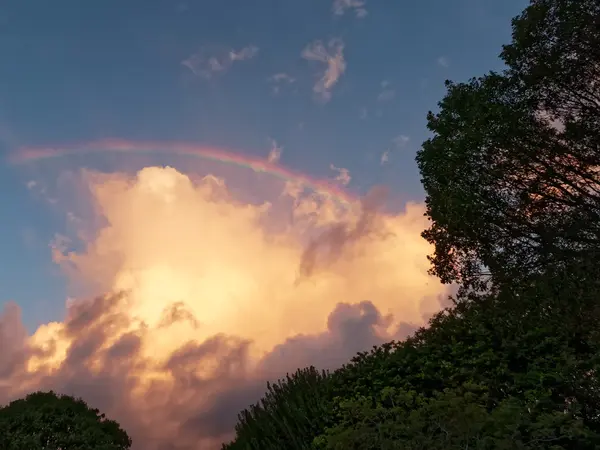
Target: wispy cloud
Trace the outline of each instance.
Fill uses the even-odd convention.
[[[58,200],[55,198],[49,195],[47,188],[42,184],[34,180],[30,180],[26,182],[27,189],[35,195],[38,196],[46,201],[51,204],[56,204]]]
[[[380,160],[380,165],[384,165],[388,163],[392,154],[393,150],[397,150],[406,147],[410,140],[409,136],[401,134],[392,139],[393,148],[385,150],[381,155]]]
[[[437,60],[438,65],[445,68],[449,67],[449,63],[450,65],[448,58],[444,56],[440,56]]]
[[[335,178],[335,181],[339,182],[341,185],[345,186],[349,184],[351,180],[351,178],[349,170],[345,168],[341,168],[337,167],[332,164],[330,164],[330,169],[337,172],[337,174]]]
[[[259,50],[258,47],[252,45],[243,48],[238,51],[231,49],[227,49],[220,47],[206,47],[182,61],[181,64],[191,70],[194,74],[208,79],[217,74],[222,73],[228,70],[235,61],[243,61],[251,59],[257,55]]]
[[[392,140],[396,147],[401,148],[406,146],[410,140],[409,136],[403,135],[402,134],[397,136]]]
[[[258,47],[251,45],[243,48],[237,52],[232,49],[229,54],[231,61],[242,61],[251,59],[257,55],[259,50]]]
[[[286,82],[291,83],[295,82],[295,78],[294,78],[289,75],[285,73],[278,73],[269,78],[274,82]]]
[[[275,139],[269,138],[270,143],[271,147],[267,158],[268,162],[273,164],[277,163],[280,159],[281,155],[283,151],[283,147],[279,146]]]
[[[383,165],[389,162],[390,152],[391,151],[387,150],[381,154],[380,160],[380,164]]]
[[[330,100],[332,95],[331,91],[345,71],[347,66],[343,53],[344,49],[344,42],[340,39],[331,39],[326,46],[319,40],[313,42],[306,47],[302,52],[302,57],[305,59],[315,61],[326,64],[326,68],[321,77],[314,86],[313,90],[322,101],[326,102]]]
[[[339,16],[344,15],[346,11],[354,11],[357,18],[362,18],[366,17],[368,13],[365,7],[366,1],[364,0],[334,0],[332,8],[334,14]]]
[[[272,93],[277,94],[280,92],[283,85],[287,85],[295,83],[295,78],[286,73],[277,73],[268,78],[268,82],[272,84]]]
[[[385,102],[390,101],[395,98],[396,93],[395,89],[392,88],[390,82],[386,80],[385,80],[380,83],[381,89],[380,93],[378,95],[377,100],[380,102]]]

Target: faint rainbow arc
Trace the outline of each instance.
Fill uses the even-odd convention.
[[[88,143],[49,147],[23,147],[9,155],[9,162],[19,165],[42,160],[74,155],[108,152],[172,154],[179,156],[199,158],[250,169],[256,172],[263,172],[283,180],[297,183],[313,191],[325,193],[331,196],[341,203],[352,204],[358,202],[357,198],[330,181],[315,178],[310,176],[258,158],[252,157],[229,151],[185,142],[168,142],[132,141],[117,139],[107,139]]]

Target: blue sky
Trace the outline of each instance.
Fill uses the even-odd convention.
[[[185,1],[151,0],[55,1],[15,0],[4,3],[0,16],[0,147],[3,157],[20,146],[65,144],[114,137],[132,140],[178,140],[236,149],[250,155],[267,157],[271,138],[284,148],[280,164],[320,177],[332,177],[329,165],[348,168],[353,178],[347,189],[362,193],[375,184],[386,184],[405,199],[423,198],[413,155],[426,136],[425,115],[444,94],[444,79],[463,80],[500,67],[499,46],[510,41],[510,19],[526,7],[526,0],[365,0],[254,0],[191,0]],[[14,299],[23,307],[25,322],[30,328],[50,318],[59,319],[66,294],[63,277],[52,263],[47,242],[64,226],[64,219],[53,213],[26,188],[27,171],[3,161],[0,165],[0,203],[2,210],[0,301]],[[380,157],[389,150],[389,160],[382,166]]]

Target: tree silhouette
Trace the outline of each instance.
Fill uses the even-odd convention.
[[[51,391],[31,393],[23,399],[16,400],[0,409],[0,448],[7,450],[125,450],[130,449],[132,442],[126,432],[122,430],[118,423],[108,419],[96,409],[90,408],[83,400],[64,395],[58,395]]]

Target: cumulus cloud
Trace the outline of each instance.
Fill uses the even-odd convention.
[[[302,57],[308,60],[316,61],[325,64],[326,68],[319,79],[314,86],[313,90],[320,100],[326,102],[330,100],[332,95],[332,90],[339,80],[345,71],[347,66],[344,57],[344,42],[340,39],[331,39],[326,47],[322,41],[315,41],[308,45],[302,52]]]
[[[202,48],[197,52],[181,62],[181,64],[191,70],[193,74],[207,79],[224,72],[228,70],[234,62],[248,60],[253,58],[258,54],[259,48],[253,45],[243,48],[238,51],[220,46],[207,46]]]
[[[279,146],[277,142],[273,139],[269,139],[271,145],[267,159],[269,163],[277,163],[279,160],[283,151],[283,147]]]
[[[287,181],[276,203],[247,202],[220,177],[187,175],[170,167],[148,167],[135,173],[82,172],[76,193],[89,203],[88,216],[79,210],[74,235],[57,238],[53,257],[72,283],[88,287],[92,295],[68,300],[63,321],[44,324],[29,336],[22,324],[20,308],[14,303],[7,303],[0,317],[0,403],[42,388],[78,396],[120,422],[133,437],[135,450],[211,450],[230,438],[238,411],[259,399],[265,388],[265,383],[307,364],[334,369],[358,351],[392,338],[405,337],[438,309],[447,289],[427,274],[429,246],[419,235],[426,225],[423,205],[410,203],[396,215],[380,213],[386,193],[378,188],[362,199],[343,201],[328,192],[311,192],[301,182]]]
[[[334,0],[332,8],[334,15],[340,16],[344,15],[346,11],[354,11],[357,18],[362,18],[366,17],[368,13],[365,7],[367,1],[363,0]]]

